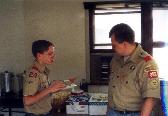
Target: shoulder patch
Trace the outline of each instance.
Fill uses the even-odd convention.
[[[145,56],[144,59],[146,62],[150,61],[152,59],[151,56],[147,55],[149,56]]]
[[[28,77],[36,78],[38,74],[38,70],[37,70],[32,67],[32,68],[28,75],[30,76]]]
[[[152,78],[150,79],[154,78],[157,78],[158,76],[158,74],[156,70],[150,70],[148,73],[148,78]]]
[[[149,65],[144,68],[144,72],[147,72],[151,70],[152,68],[151,69],[152,65]]]
[[[29,78],[30,77],[36,78],[37,77],[37,73],[35,72],[30,72],[29,74]]]

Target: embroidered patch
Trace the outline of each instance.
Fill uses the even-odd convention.
[[[151,80],[150,83],[150,87],[153,89],[157,88],[159,85],[159,84],[158,80],[154,79],[155,80]]]
[[[157,78],[158,76],[157,71],[155,70],[152,71],[151,69],[148,73],[148,77],[151,78]]]
[[[147,65],[144,69],[144,72],[148,72],[152,70],[152,71],[156,71],[157,67],[156,65],[152,65],[151,64]]]
[[[29,74],[29,78],[30,77],[36,78],[37,77],[37,73],[33,72],[30,72]]]
[[[150,61],[152,59],[151,56],[145,56],[144,59],[146,62]]]
[[[144,72],[147,72],[151,70],[151,66],[147,66],[146,68],[145,66]]]

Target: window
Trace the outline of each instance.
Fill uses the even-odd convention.
[[[133,3],[126,2],[128,3],[122,2],[110,2],[110,4],[108,3],[104,3],[100,4],[98,3],[92,4],[94,3],[86,4],[89,6],[85,6],[86,10],[88,7],[89,11],[89,31],[90,37],[89,35],[90,43],[90,77],[91,83],[95,83],[99,84],[108,82],[108,74],[109,69],[106,69],[106,72],[107,76],[102,74],[104,70],[104,63],[108,64],[113,56],[112,48],[111,44],[111,40],[109,37],[108,38],[110,29],[115,25],[119,23],[125,23],[131,26],[135,32],[135,41],[141,44],[144,50],[153,55],[156,62],[158,62],[160,73],[160,78],[166,78],[168,81],[168,71],[166,70],[166,66],[168,66],[168,62],[165,60],[168,59],[168,36],[167,32],[168,22],[168,3],[164,2],[156,2],[152,3],[148,2]]]
[[[94,47],[93,49],[112,49],[111,43],[111,39],[109,37],[109,32],[112,27],[117,24],[121,23],[125,23],[131,26],[135,32],[135,36],[136,42],[140,43],[141,41],[141,18],[140,9],[129,9],[123,8],[125,9],[121,9],[105,10],[95,10],[94,18],[95,18],[94,22],[95,27],[94,32],[94,39],[93,43]],[[131,20],[134,19],[134,21]]]
[[[154,9],[153,12],[153,42],[156,43],[156,46],[154,46],[153,51],[153,56],[157,63],[158,63],[159,69],[159,74],[161,79],[165,79],[168,80],[168,73],[167,69],[168,63],[167,58],[168,60],[168,45],[167,47],[168,39],[168,33],[167,35],[168,31],[167,29],[168,25],[168,9],[163,9],[163,8],[161,9]],[[161,43],[163,44],[158,44]]]
[[[168,44],[168,28],[167,30],[168,24],[168,9],[163,9],[164,8],[160,9],[154,9],[153,12],[153,39],[154,43],[156,41],[160,41],[167,42]]]
[[[109,65],[111,60],[113,56],[111,41],[109,37],[109,32],[112,27],[117,24],[121,23],[125,23],[131,26],[132,28],[135,32],[135,41],[139,43],[141,43],[141,9],[140,4],[130,3],[126,3],[122,4],[118,4],[100,5],[96,5],[96,8],[89,11],[90,15],[89,26],[90,32],[89,30],[90,36],[90,80],[92,84],[108,84],[109,75],[110,71],[110,67]],[[134,21],[131,20],[134,19]]]

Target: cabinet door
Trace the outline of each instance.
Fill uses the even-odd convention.
[[[90,72],[90,76],[91,84],[108,84],[109,75],[110,71],[110,62],[112,58],[112,56],[111,55],[97,54],[93,54],[91,55],[90,70],[91,68]]]

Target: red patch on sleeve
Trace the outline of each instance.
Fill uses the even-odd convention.
[[[151,56],[147,56],[143,58],[145,59],[144,60],[147,62],[151,60],[152,59]]]
[[[158,76],[157,71],[149,71],[148,73],[148,77],[151,78],[157,78]]]

